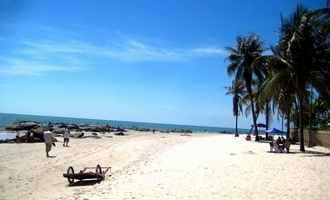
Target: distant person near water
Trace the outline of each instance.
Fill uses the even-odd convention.
[[[69,147],[68,144],[69,142],[70,132],[68,128],[66,128],[63,135],[64,139],[63,147]]]
[[[55,140],[52,134],[53,133],[48,130],[44,132],[44,138],[46,150],[46,155],[48,158],[49,156],[50,158],[49,153],[51,150],[53,144],[55,146],[54,140]]]

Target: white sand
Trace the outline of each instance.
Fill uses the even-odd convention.
[[[181,136],[177,134],[149,134],[130,132],[130,136],[115,136],[111,138],[102,137],[102,139],[89,138],[83,139],[71,139],[71,148],[63,148],[59,142],[51,152],[56,158],[47,159],[45,155],[44,144],[0,144],[0,199],[115,199],[213,199],[322,199],[326,200],[330,199],[330,150],[321,147],[307,148],[308,153],[299,153],[298,146],[292,146],[293,154],[283,154],[269,153],[269,144],[244,141],[243,137],[235,138],[231,135],[201,134],[189,136]],[[69,187],[66,179],[61,176],[71,164],[77,170],[87,166],[95,166],[99,163],[103,166],[112,166],[112,176],[99,184]]]

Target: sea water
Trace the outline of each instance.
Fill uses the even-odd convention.
[[[169,124],[153,123],[137,122],[124,121],[108,120],[90,119],[82,118],[72,118],[64,117],[46,116],[30,115],[16,114],[0,113],[0,128],[3,128],[15,122],[20,121],[34,121],[44,123],[49,123],[47,122],[56,123],[60,122],[67,123],[81,124],[98,125],[109,125],[114,127],[129,128],[145,128],[161,130],[182,129],[188,129],[194,132],[204,132],[219,133],[224,132],[229,133],[233,133],[236,129],[230,128],[199,126],[183,125]],[[239,133],[246,133],[250,130],[244,129],[239,129]]]

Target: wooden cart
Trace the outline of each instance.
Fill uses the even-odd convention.
[[[73,184],[75,180],[83,181],[86,180],[92,180],[101,181],[105,179],[105,176],[108,171],[111,173],[111,167],[101,167],[99,164],[95,167],[87,167],[82,170],[81,169],[79,173],[74,173],[74,170],[72,166],[69,167],[66,174],[63,174],[63,177],[67,178],[69,184]]]

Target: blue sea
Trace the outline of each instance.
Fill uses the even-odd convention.
[[[205,132],[218,133],[222,132],[233,133],[235,130],[232,128],[213,127],[203,126],[180,125],[172,124],[151,123],[139,122],[122,121],[110,120],[91,119],[81,118],[58,117],[52,116],[46,116],[30,115],[16,114],[0,113],[0,128],[2,129],[11,124],[17,121],[34,121],[44,123],[52,122],[53,123],[59,122],[68,123],[82,124],[97,125],[108,125],[116,127],[127,128],[147,128],[160,130],[181,129],[189,129],[195,132]],[[245,133],[250,130],[244,129],[239,129],[240,133]]]

